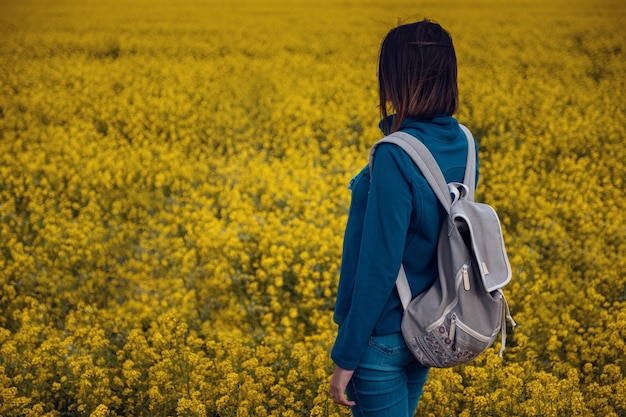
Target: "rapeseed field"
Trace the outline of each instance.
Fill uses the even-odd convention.
[[[366,164],[369,146],[382,136],[377,127],[376,58],[383,35],[398,22],[432,18],[451,32],[458,52],[461,102],[458,119],[472,129],[480,145],[481,175],[477,197],[495,206],[501,216],[514,276],[506,294],[518,326],[509,332],[504,359],[498,358],[498,345],[475,362],[453,369],[433,370],[416,414],[420,416],[542,416],[547,417],[626,416],[626,150],[626,3],[619,0],[444,0],[440,1],[298,0],[2,0],[0,8],[0,416],[205,416],[209,417],[346,416],[327,396],[332,364],[328,356],[336,330],[332,317],[349,196],[348,181]]]

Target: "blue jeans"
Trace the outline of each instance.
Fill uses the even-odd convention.
[[[353,417],[413,417],[430,368],[422,365],[414,358],[405,343],[401,333],[395,333],[390,335],[370,337],[368,347],[347,388],[348,398],[357,403],[352,408]]]

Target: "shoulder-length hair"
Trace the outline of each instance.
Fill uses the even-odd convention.
[[[451,35],[438,24],[429,20],[424,20],[419,22],[397,26],[389,32],[383,41],[380,49],[378,71],[380,109],[385,131],[390,133],[399,129],[406,117],[421,119],[431,119],[439,115],[453,115],[458,108],[457,61]],[[388,126],[388,117],[389,105],[395,113],[392,126]]]

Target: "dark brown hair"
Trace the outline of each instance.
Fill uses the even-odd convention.
[[[379,82],[380,110],[386,133],[397,131],[406,117],[422,119],[431,119],[438,115],[453,115],[458,109],[457,62],[451,35],[438,24],[429,20],[424,20],[419,22],[397,26],[388,33],[382,43],[379,56],[378,78]],[[388,127],[388,107],[389,103],[395,114],[392,126]]]

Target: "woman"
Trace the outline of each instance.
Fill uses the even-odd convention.
[[[398,272],[403,263],[414,296],[428,288],[437,275],[436,249],[439,230],[445,212],[417,167],[402,149],[392,144],[382,144],[377,149],[371,177],[367,165],[350,183],[352,199],[344,237],[343,257],[334,318],[340,329],[330,356],[337,366],[330,383],[330,396],[336,403],[351,407],[354,416],[383,417],[410,417],[414,415],[429,369],[415,360],[405,344],[400,329],[403,310],[395,285]],[[381,46],[378,70],[381,120],[381,128],[386,135],[399,130],[409,133],[428,147],[440,166],[448,182],[463,180],[467,151],[467,140],[454,117],[458,104],[457,71],[456,57],[451,37],[441,26],[431,21],[424,21],[398,26],[389,32]],[[389,107],[395,114],[388,117]]]

